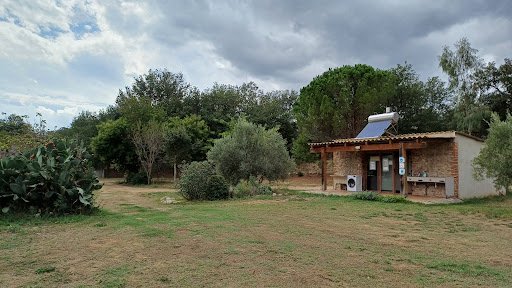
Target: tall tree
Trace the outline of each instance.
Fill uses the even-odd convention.
[[[172,118],[166,123],[164,141],[166,155],[174,167],[174,176],[176,179],[177,171],[177,164],[183,161],[188,161],[192,160],[196,161],[205,159],[206,153],[211,147],[211,134],[204,120],[203,121],[199,115],[193,115],[181,119],[177,117]]]
[[[122,115],[132,120],[136,119],[144,122],[156,116],[170,117],[179,116],[186,116],[184,110],[183,102],[193,88],[185,80],[182,73],[175,74],[165,69],[163,70],[149,70],[147,74],[141,75],[135,79],[131,87],[125,87],[124,91],[120,90],[116,102]],[[159,109],[158,113],[147,113]]]
[[[496,68],[496,62],[491,62],[475,73],[476,85],[481,94],[482,102],[499,115],[501,120],[506,120],[507,111],[512,111],[512,61],[509,59],[505,59],[503,64]]]
[[[444,82],[437,77],[428,79],[426,83],[420,81],[418,75],[409,63],[404,65],[399,65],[395,68],[390,69],[392,76],[392,92],[386,102],[386,106],[390,107],[400,115],[400,119],[398,123],[398,132],[401,134],[439,131],[444,130],[449,128],[448,121],[451,112],[448,105],[452,102],[452,95],[449,91]]]
[[[151,184],[152,176],[152,170],[153,166],[164,147],[163,145],[164,133],[162,124],[154,120],[153,120],[144,125],[140,120],[132,130],[130,136],[135,147],[135,151],[137,155],[142,168],[143,168],[147,175],[148,185]]]
[[[290,152],[293,144],[293,142],[297,136],[297,126],[292,114],[293,105],[298,97],[298,92],[291,90],[278,90],[260,94],[257,98],[253,99],[247,107],[245,112],[247,120],[253,123],[261,125],[268,129],[276,128],[277,130],[287,142],[287,148]]]
[[[479,98],[480,94],[475,83],[475,74],[483,68],[483,61],[477,54],[478,50],[471,47],[467,38],[463,38],[455,44],[455,50],[453,51],[447,46],[443,47],[443,53],[438,57],[439,65],[449,78],[450,87],[456,94],[456,106],[454,110],[454,120],[458,130],[478,136],[484,136],[486,133],[486,124],[485,119],[489,117],[489,110],[487,106],[483,105]]]
[[[374,112],[384,110],[385,99],[389,98],[391,91],[390,81],[391,73],[387,71],[379,70],[367,65],[358,64],[354,66],[345,66],[335,69],[331,69],[316,77],[305,87],[301,89],[299,98],[295,104],[293,111],[299,127],[299,138],[305,141],[323,141],[338,138],[348,138],[355,137],[365,125],[366,118]],[[297,154],[306,150],[294,144],[294,154],[298,158],[305,158]]]
[[[115,120],[109,120],[98,125],[98,136],[91,138],[91,146],[94,152],[101,160],[105,164],[110,165],[110,163],[114,164],[117,170],[122,171],[138,172],[139,168],[139,165],[134,145],[130,140],[130,130],[132,126],[126,118],[122,118]]]

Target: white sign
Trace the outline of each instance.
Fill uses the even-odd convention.
[[[389,166],[389,162],[388,158],[384,158],[382,159],[383,163],[383,167],[388,166]]]
[[[405,169],[405,163],[401,162],[399,164],[399,169]]]
[[[405,175],[405,169],[399,169],[399,174],[401,175]]]
[[[376,161],[370,161],[370,166],[369,170],[376,170]]]
[[[405,157],[399,157],[399,163],[405,163]]]

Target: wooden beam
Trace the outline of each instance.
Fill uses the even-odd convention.
[[[409,150],[412,149],[422,149],[428,147],[426,142],[415,143],[414,141],[409,143],[402,143],[382,144],[373,144],[353,146],[331,146],[311,147],[310,152],[313,153],[321,153],[325,147],[325,152],[331,152],[352,151],[352,152],[359,151],[380,151],[399,150],[401,144],[403,144],[403,147]],[[357,146],[360,149],[356,149]]]
[[[396,156],[396,152],[392,154],[392,160],[393,158],[392,165],[392,192],[393,194],[396,193],[396,173],[398,168],[397,167],[397,160],[398,160]]]
[[[327,160],[326,147],[322,147],[321,155],[322,161],[322,191],[325,191],[327,188],[327,183],[326,179],[327,175]]]

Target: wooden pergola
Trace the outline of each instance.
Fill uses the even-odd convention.
[[[393,136],[383,136],[371,138],[355,138],[334,140],[329,142],[309,143],[311,153],[321,153],[322,173],[322,190],[327,190],[327,153],[338,152],[398,152],[399,157],[404,157],[407,164],[407,150],[422,149],[427,148],[429,144],[455,138],[455,131],[448,132],[437,132],[399,135]],[[401,181],[400,194],[405,197],[408,191],[407,182],[407,175],[401,175]],[[393,173],[393,189],[395,192],[395,173]]]

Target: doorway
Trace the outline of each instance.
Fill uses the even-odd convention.
[[[394,174],[398,173],[398,171],[395,167],[395,158],[393,153],[380,153],[377,155],[369,155],[368,159],[367,172],[367,190],[374,191],[387,191],[392,192],[394,187],[393,182],[396,178]]]

